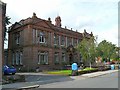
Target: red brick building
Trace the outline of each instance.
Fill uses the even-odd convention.
[[[0,60],[2,60],[3,63],[4,59],[3,61],[4,58],[4,54],[3,56],[4,50],[4,38],[5,24],[5,20],[6,8],[6,4],[1,1],[0,2],[0,48],[3,50],[0,50]],[[1,55],[2,53],[2,57]],[[1,59],[1,58],[2,58],[3,59]]]
[[[2,66],[4,63],[4,38],[5,24],[5,20],[6,8],[6,4],[4,3],[0,0],[0,72],[2,72]],[[1,75],[3,74],[0,74],[0,82],[1,80]]]
[[[62,68],[63,65],[70,64],[74,62],[77,62],[79,65],[80,60],[80,56],[79,52],[76,51],[74,47],[81,41],[83,37],[90,37],[92,36],[92,32],[91,34],[88,34],[85,30],[84,33],[79,33],[79,32],[67,29],[66,27],[64,28],[61,27],[61,20],[60,16],[56,17],[55,20],[55,24],[56,25],[52,24],[51,18],[48,18],[48,20],[45,20],[37,17],[35,13],[32,14],[34,15],[30,18],[25,19],[20,21],[21,22],[17,22],[10,27],[9,32],[9,39],[8,44],[9,42],[8,49],[8,56],[9,64],[13,65],[18,68],[20,68],[23,70],[33,70],[37,68],[41,69],[39,70],[54,69],[58,69]]]

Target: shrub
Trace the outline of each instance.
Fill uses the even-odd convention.
[[[104,71],[112,69],[110,67],[100,66],[98,68],[99,71]]]
[[[81,75],[82,74],[84,74],[94,72],[98,71],[98,69],[96,68],[86,68],[77,72]]]

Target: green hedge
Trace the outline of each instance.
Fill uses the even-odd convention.
[[[98,71],[98,69],[96,68],[86,68],[77,72],[79,73],[77,74],[84,74],[94,72]]]

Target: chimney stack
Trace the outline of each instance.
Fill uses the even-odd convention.
[[[59,16],[58,15],[55,19],[55,26],[60,27],[61,27],[61,17]]]

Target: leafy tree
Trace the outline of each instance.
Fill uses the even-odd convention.
[[[113,51],[114,52],[111,56],[111,59],[118,60],[119,60],[119,55],[117,54],[119,54],[117,46]]]
[[[105,40],[104,40],[98,44],[97,51],[97,55],[103,58],[103,60],[108,61],[111,59],[109,58],[116,58],[116,54],[117,56],[116,51],[116,46],[110,42],[108,42]]]
[[[96,53],[96,45],[94,37],[90,37],[92,38],[87,39],[89,38],[84,38],[78,45],[77,49],[80,53],[82,56],[83,61],[85,62],[89,62],[90,67],[91,67],[91,63],[95,61]]]
[[[7,40],[6,35],[7,31],[8,33],[7,25],[11,24],[10,19],[12,19],[8,16],[6,16],[5,19],[5,26],[4,37],[4,41],[6,41]]]

